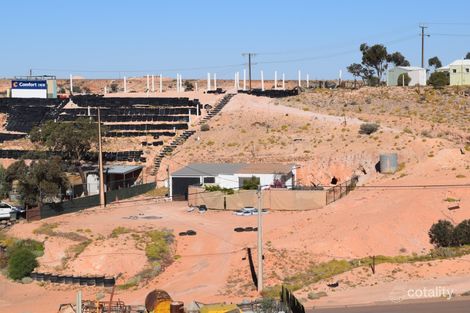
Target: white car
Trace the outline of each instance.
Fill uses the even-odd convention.
[[[0,219],[10,219],[11,212],[15,212],[20,213],[24,210],[21,209],[4,202],[0,202]]]
[[[235,215],[240,216],[249,216],[257,214],[257,209],[253,207],[245,207],[241,209],[234,212]]]

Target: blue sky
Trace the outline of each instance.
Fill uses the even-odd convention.
[[[340,69],[346,72],[345,67],[353,62],[360,62],[359,46],[362,42],[385,44],[390,52],[399,50],[415,65],[420,65],[421,45],[418,24],[428,22],[430,37],[426,39],[425,59],[437,55],[444,64],[463,57],[470,48],[470,0],[443,1],[435,0],[353,1],[349,0],[323,1],[200,0],[196,1],[100,0],[61,1],[57,0],[2,1],[0,24],[1,45],[0,78],[27,74],[30,68],[34,69],[33,74],[54,74],[64,78],[71,74],[89,77],[103,77],[136,76],[161,72],[166,76],[175,76],[178,71],[185,78],[205,77],[208,71],[217,73],[218,77],[233,78],[233,72],[243,70],[242,52],[256,52],[254,78],[259,77],[259,71],[264,70],[266,79],[272,79],[274,71],[285,72],[288,78],[296,78],[298,69],[316,79],[336,78]]]

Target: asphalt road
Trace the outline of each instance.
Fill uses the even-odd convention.
[[[305,309],[309,313],[445,313],[470,313],[470,299],[459,300],[453,299],[455,300],[434,301],[419,303],[404,303],[389,305],[373,305],[360,307],[356,306],[351,307],[331,308],[325,308]]]

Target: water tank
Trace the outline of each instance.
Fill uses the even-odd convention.
[[[380,154],[380,173],[389,174],[395,173],[397,169],[398,163],[397,158],[398,160],[397,153],[383,153],[385,154]]]

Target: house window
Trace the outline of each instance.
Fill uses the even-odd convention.
[[[457,70],[455,69],[451,70],[454,72],[452,73],[457,73]]]
[[[204,184],[211,184],[215,183],[215,177],[204,177]]]

